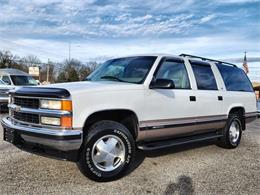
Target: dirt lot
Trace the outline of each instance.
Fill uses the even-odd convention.
[[[136,164],[136,168],[127,176],[117,181],[106,183],[97,183],[89,180],[80,173],[74,163],[60,161],[38,156],[21,151],[10,144],[2,141],[2,129],[0,129],[0,194],[101,194],[183,194],[256,194],[260,194],[260,118],[258,120],[248,125],[248,129],[243,135],[241,144],[236,150],[226,150],[218,147],[213,144],[198,144],[187,147],[184,147],[146,154],[139,152]]]

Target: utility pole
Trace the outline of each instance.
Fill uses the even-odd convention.
[[[49,67],[50,69],[49,58],[48,60],[47,69],[47,73],[46,78],[47,76],[46,80],[48,84],[49,81]]]
[[[244,54],[243,67],[246,74],[250,73],[249,72],[249,68],[247,62],[247,55],[246,57],[247,52],[245,50]]]

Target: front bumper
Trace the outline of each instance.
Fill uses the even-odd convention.
[[[30,126],[18,124],[13,122],[8,116],[1,121],[3,127],[4,135],[4,140],[9,142],[21,149],[32,153],[36,153],[40,155],[67,160],[75,161],[77,160],[78,152],[82,143],[83,137],[82,130],[64,130],[50,129]]]
[[[6,104],[7,106],[9,99],[9,97],[8,96],[4,97],[6,96],[0,96],[0,104]]]

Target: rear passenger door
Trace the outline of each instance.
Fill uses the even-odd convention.
[[[217,82],[216,78],[218,76],[215,71],[213,65],[202,61],[190,60],[190,62],[196,82],[197,87],[196,96],[196,100],[198,108],[197,111],[196,127],[198,131],[208,130],[212,130],[221,128],[225,125],[225,121],[226,117],[223,108],[223,91],[219,85],[219,82]]]

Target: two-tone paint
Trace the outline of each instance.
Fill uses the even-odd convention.
[[[82,134],[85,123],[92,114],[102,111],[115,110],[127,110],[133,112],[136,116],[138,123],[137,141],[158,139],[159,138],[164,138],[203,131],[210,131],[220,129],[224,127],[230,111],[234,108],[243,108],[245,117],[247,122],[252,121],[256,115],[256,103],[255,94],[251,92],[231,92],[226,90],[225,85],[219,71],[214,62],[206,62],[210,65],[216,79],[218,90],[198,90],[195,77],[191,65],[190,58],[186,57],[167,55],[145,55],[144,56],[156,56],[157,58],[149,72],[145,80],[142,84],[136,84],[108,81],[101,81],[93,82],[87,81],[67,83],[56,84],[38,87],[28,88],[22,89],[16,92],[16,95],[20,96],[24,95],[58,99],[66,97],[72,99],[73,115],[73,126],[70,132],[76,130]],[[184,61],[190,84],[190,89],[151,89],[150,85],[161,62],[166,59],[177,59]],[[60,135],[67,131],[62,129]],[[27,130],[34,127],[28,125]],[[16,124],[11,123],[14,129]]]

